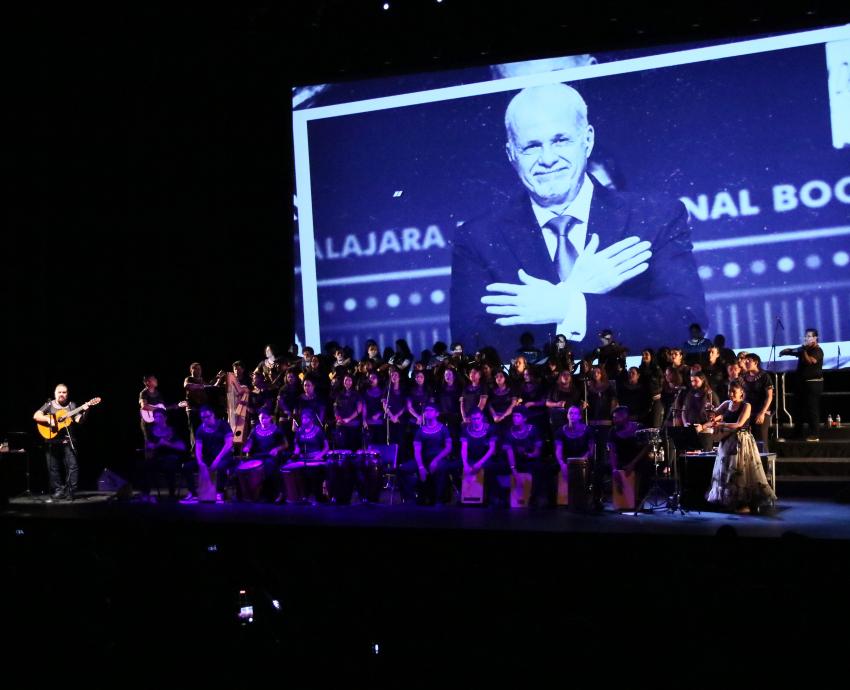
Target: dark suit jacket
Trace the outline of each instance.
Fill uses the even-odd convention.
[[[587,295],[587,325],[584,339],[572,347],[578,356],[598,346],[598,332],[605,328],[611,328],[617,341],[629,348],[630,354],[638,354],[641,348],[677,344],[687,335],[689,325],[694,322],[707,326],[703,287],[694,262],[686,209],[680,201],[664,197],[610,191],[591,178],[594,184],[587,235],[599,234],[599,251],[628,236],[635,235],[652,243],[648,270],[604,295]],[[485,286],[494,282],[520,283],[516,273],[521,267],[530,275],[555,283],[559,281],[556,268],[549,255],[527,193],[523,192],[502,209],[481,219],[468,222],[458,228],[453,243],[451,290],[451,337],[472,349],[493,344],[503,357],[517,349],[521,333],[531,331],[538,346],[554,336],[557,324],[504,327],[495,324],[496,315],[487,314],[479,299],[486,294]]]

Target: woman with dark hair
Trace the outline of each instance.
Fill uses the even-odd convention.
[[[631,367],[627,370],[625,378],[618,382],[617,391],[618,403],[629,408],[630,419],[644,425],[652,408],[652,397],[648,387],[642,378],[638,367]]]
[[[336,397],[333,404],[336,425],[335,438],[335,448],[353,451],[360,449],[362,439],[361,432],[363,411],[364,407],[362,398],[353,388],[353,379],[350,374],[346,374],[343,379],[343,389]]]
[[[546,401],[546,405],[549,415],[549,423],[553,434],[567,422],[567,408],[574,406],[581,407],[585,405],[582,400],[582,393],[575,384],[572,373],[567,369],[560,371],[554,385],[550,390]]]
[[[665,370],[660,396],[664,411],[664,417],[668,426],[681,426],[681,405],[684,388],[682,379],[678,368],[673,366],[668,366]]]
[[[591,425],[610,426],[612,411],[618,404],[615,388],[609,380],[604,369],[597,366],[590,370],[587,386],[588,419]]]
[[[591,368],[587,375],[586,394],[588,424],[592,429],[596,443],[596,456],[592,464],[593,501],[595,509],[602,510],[602,487],[605,471],[604,454],[612,424],[612,412],[618,405],[615,388],[609,380],[603,368],[596,366]]]
[[[320,397],[316,387],[315,381],[312,377],[306,376],[303,382],[303,393],[296,400],[294,408],[294,415],[293,424],[296,428],[300,423],[303,414],[306,410],[312,414],[317,425],[324,426],[327,404],[324,398]]]
[[[529,505],[551,504],[555,465],[542,454],[543,440],[538,430],[528,421],[526,409],[522,406],[514,407],[512,415],[512,424],[502,439],[504,452],[511,472],[527,473],[532,475],[532,487]]]
[[[396,349],[391,358],[387,362],[395,367],[401,374],[403,378],[409,376],[409,371],[414,359],[409,346],[405,339],[399,339],[395,341]]]
[[[259,414],[259,423],[252,430],[244,446],[243,451],[249,459],[263,461],[263,484],[266,492],[271,494],[269,498],[276,498],[276,502],[280,502],[282,494],[279,484],[279,474],[278,469],[280,460],[290,445],[283,431],[274,423],[274,419],[269,410],[262,410]]]
[[[567,411],[566,422],[555,431],[554,439],[555,457],[561,472],[564,476],[568,476],[568,459],[573,458],[581,459],[587,462],[591,462],[595,455],[595,443],[593,431],[582,422],[582,409],[577,405],[571,405]]]
[[[369,443],[378,444],[387,444],[386,432],[385,403],[386,394],[380,383],[380,379],[377,372],[372,371],[368,376],[368,385],[362,394],[363,406],[363,425],[366,430]]]
[[[388,443],[393,443],[398,445],[400,455],[399,458],[404,457],[406,423],[405,414],[407,410],[407,397],[403,386],[400,372],[394,368],[390,369],[388,390],[384,402],[384,406],[389,430]]]
[[[691,385],[685,394],[681,414],[681,420],[684,427],[693,427],[697,431],[698,445],[702,451],[712,451],[712,427],[707,426],[714,416],[714,410],[719,404],[714,392],[708,384],[705,374],[701,371],[693,371],[690,376]]]
[[[488,390],[486,385],[481,382],[481,371],[479,366],[475,365],[469,369],[469,382],[465,387],[462,394],[461,409],[462,423],[468,423],[470,414],[476,409],[483,411],[486,407],[488,396]]]
[[[532,369],[526,367],[523,371],[523,379],[518,389],[517,393],[526,412],[527,421],[535,427],[541,434],[548,432],[547,423],[545,391],[537,376]]]
[[[490,392],[488,399],[488,410],[492,420],[500,434],[504,432],[511,424],[511,415],[517,402],[517,398],[514,391],[509,387],[507,375],[503,370],[499,369],[494,376],[494,387]]]
[[[734,381],[730,386],[730,397],[714,410],[715,415],[709,426],[719,431],[721,438],[712,474],[712,484],[707,496],[708,501],[741,513],[748,513],[774,501],[776,497],[767,480],[755,441],[749,429],[752,412],[751,405],[744,400],[744,385]]]
[[[365,344],[365,351],[363,359],[372,361],[376,369],[382,366],[384,362],[380,355],[379,347],[376,341],[372,339],[368,339]]]
[[[456,371],[451,368],[446,368],[443,375],[443,380],[438,390],[438,398],[440,413],[440,421],[447,425],[454,440],[459,437],[461,422],[461,403],[463,388],[457,377]]]
[[[304,496],[292,495],[287,495],[287,502],[294,502],[307,499],[312,496],[313,503],[324,500],[321,486],[326,472],[321,464],[329,450],[327,439],[321,427],[316,423],[314,414],[309,410],[305,409],[300,416],[300,425],[295,435],[292,455],[289,462],[281,468],[282,475],[291,474],[295,481],[287,482],[288,486],[296,487],[300,484],[303,488]]]

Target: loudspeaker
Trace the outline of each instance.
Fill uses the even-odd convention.
[[[119,475],[108,469],[104,469],[97,481],[98,492],[111,493],[118,499],[123,500],[131,498],[132,494],[132,490],[128,482]]]

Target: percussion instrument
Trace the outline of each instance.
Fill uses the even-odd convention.
[[[510,508],[519,508],[528,507],[530,499],[532,487],[532,475],[529,473],[513,472],[511,476],[510,503]]]
[[[588,460],[581,458],[567,458],[567,504],[571,510],[584,512],[588,509],[588,494],[589,464]]]
[[[262,460],[254,459],[243,462],[237,466],[237,477],[238,477],[242,500],[252,502],[257,502],[260,498],[264,477],[264,464]]]
[[[360,478],[362,494],[360,498],[372,503],[377,503],[380,497],[381,479],[381,453],[376,450],[364,450],[353,453],[353,460]]]
[[[485,473],[483,468],[471,475],[464,473],[461,483],[461,504],[474,505],[481,505],[484,501],[484,495]]]
[[[636,472],[632,472],[627,475],[625,471],[616,469],[612,471],[612,505],[615,510],[621,510],[632,511],[637,509],[637,480],[638,476]]]
[[[646,443],[657,444],[661,444],[661,429],[657,428],[645,428],[643,429],[639,429],[634,433],[642,442]]]
[[[350,502],[353,490],[351,474],[354,454],[351,450],[342,449],[331,451],[326,455],[327,463],[326,487],[328,496],[336,503],[346,504]]]
[[[198,461],[198,491],[197,493],[199,501],[212,502],[216,501],[216,483],[214,473],[203,461]]]
[[[304,501],[306,497],[302,473],[303,464],[299,467],[293,468],[287,465],[280,467],[280,472],[283,480],[286,496],[286,503],[291,504],[300,503]]]

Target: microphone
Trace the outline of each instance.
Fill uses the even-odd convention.
[[[777,325],[777,327],[783,330],[784,331],[785,330],[780,317],[777,317],[776,321]]]

